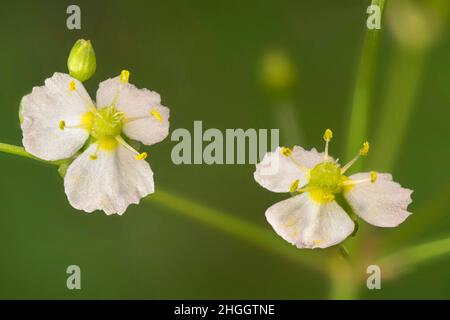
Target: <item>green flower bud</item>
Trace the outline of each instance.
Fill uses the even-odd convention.
[[[94,50],[90,41],[89,40],[79,39],[74,45],[69,55],[67,64],[70,75],[75,78],[82,82],[87,80],[92,77],[96,70],[96,58]]]

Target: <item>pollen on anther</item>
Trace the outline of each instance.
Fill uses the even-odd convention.
[[[328,129],[327,128],[324,134],[323,138],[325,141],[329,141],[333,138],[333,134],[332,130]]]
[[[59,122],[58,126],[60,130],[64,130],[66,126],[65,122],[66,121],[63,120],[59,121]]]
[[[142,152],[144,153],[141,153],[135,156],[136,160],[143,160],[147,158],[148,154],[146,152]]]
[[[296,180],[292,183],[290,187],[290,191],[291,193],[295,192],[298,188],[299,184],[299,179]]]
[[[287,157],[291,156],[292,152],[292,150],[290,148],[286,147],[282,147],[281,149],[281,153],[286,157]]]
[[[76,84],[74,80],[71,80],[69,83],[69,90],[71,91],[75,91],[76,89]]]
[[[365,156],[368,154],[370,147],[369,142],[365,141],[367,142],[364,142],[362,148],[360,150],[360,155]]]
[[[131,73],[127,70],[122,70],[119,79],[120,77],[120,81],[124,83],[128,83],[129,78],[130,74]]]
[[[92,160],[97,160],[98,158],[99,157],[95,154],[91,154],[90,156],[89,154],[89,159]]]
[[[371,171],[370,174],[370,179],[371,183],[372,183],[376,182],[377,178],[377,172],[373,171]]]
[[[160,113],[156,110],[152,110],[150,113],[161,123],[162,123],[162,117]]]

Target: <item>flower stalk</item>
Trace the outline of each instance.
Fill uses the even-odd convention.
[[[376,68],[376,62],[379,44],[379,38],[381,30],[375,29],[367,29],[365,36],[361,55],[354,87],[351,110],[346,153],[347,158],[350,158],[361,141],[367,139],[369,112],[371,101],[371,94]],[[380,7],[381,17],[382,20],[386,0],[372,0],[372,5],[376,5]],[[360,169],[360,164],[356,164],[355,169]]]

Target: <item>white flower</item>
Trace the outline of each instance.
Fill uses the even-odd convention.
[[[22,98],[22,117],[23,145],[28,152],[39,158],[51,161],[71,158],[75,158],[68,168],[64,180],[65,191],[70,203],[74,208],[86,211],[102,210],[107,214],[123,214],[131,203],[139,203],[140,199],[154,192],[153,172],[145,160],[147,153],[139,153],[126,142],[124,136],[147,145],[158,143],[168,136],[169,124],[169,109],[160,104],[160,97],[158,93],[145,89],[138,89],[133,85],[128,83],[129,71],[123,70],[120,76],[100,83],[97,93],[97,104],[93,103],[81,82],[66,74],[56,73],[45,81],[45,86],[33,88],[32,93]]]
[[[297,194],[291,198],[272,205],[266,212],[266,218],[278,234],[287,241],[299,248],[325,248],[339,243],[352,234],[355,226],[354,222],[336,200],[336,196],[343,195],[342,200],[347,202],[357,215],[370,224],[381,227],[395,227],[404,221],[411,213],[406,210],[411,201],[412,190],[403,188],[397,183],[393,181],[391,174],[382,174],[374,172],[354,174],[348,177],[344,174],[361,155],[367,155],[370,146],[366,141],[356,157],[343,167],[335,160],[328,156],[328,144],[332,137],[332,131],[327,129],[324,136],[326,144],[324,153],[319,153],[314,149],[307,151],[300,147],[296,146],[292,149],[278,147],[273,153],[267,153],[261,162],[256,165],[255,180],[264,187],[274,192],[289,192]]]

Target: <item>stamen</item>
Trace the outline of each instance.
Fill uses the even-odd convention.
[[[96,149],[94,153],[90,155],[89,154],[89,159],[92,160],[97,160],[98,158],[98,151],[100,144],[100,142],[98,142],[96,146]]]
[[[129,78],[130,74],[131,73],[127,70],[122,70],[119,78],[121,82],[126,83],[128,83]]]
[[[377,172],[373,171],[371,171],[370,174],[370,179],[371,183],[372,183],[376,182],[377,178]]]
[[[119,77],[119,81],[122,83],[128,83],[130,74],[131,73],[127,70],[122,70]],[[121,91],[123,86],[121,85],[119,85],[119,86],[112,101],[112,106],[116,106],[117,103],[119,99]]]
[[[331,129],[326,129],[325,133],[324,134],[323,139],[326,141],[330,141],[333,137],[333,131],[332,133]]]
[[[286,157],[290,157],[292,153],[292,150],[290,148],[286,147],[282,147],[281,149],[281,153]]]
[[[69,91],[75,91],[83,102],[90,110],[91,112],[95,112],[96,111],[96,107],[83,96],[81,95],[77,89],[76,81],[72,80],[69,82]]]
[[[64,120],[60,120],[58,124],[59,129],[62,131],[66,130],[64,129],[80,128],[84,128],[85,127],[81,124],[75,125],[67,125],[67,124]]]
[[[144,160],[147,158],[148,154],[145,152],[143,152],[135,156],[136,160]]]
[[[116,136],[115,139],[123,146],[127,149],[135,154],[135,159],[138,160],[143,160],[147,158],[148,154],[145,152],[140,153],[137,151],[132,147],[120,136]]]
[[[364,183],[368,183],[368,182],[372,183],[376,182],[377,178],[377,173],[373,171],[371,172],[370,173],[370,177],[368,178],[356,180],[353,180],[349,179],[342,182],[341,181],[341,186],[345,187],[346,186],[351,186]]]
[[[324,134],[323,138],[325,141],[325,147],[324,156],[324,160],[327,160],[328,158],[328,153],[329,143],[333,137],[333,131],[332,133],[331,129],[326,129],[326,130]]]
[[[69,83],[69,90],[71,91],[75,91],[76,89],[76,84],[74,80],[71,80]]]
[[[161,124],[163,121],[162,115],[155,109],[154,109],[151,111],[149,116],[140,116],[125,118],[123,120],[124,123],[127,123],[139,120],[146,119],[150,119],[151,117],[155,117]]]
[[[309,175],[310,170],[296,161],[292,156],[291,158],[292,153],[292,149],[291,149],[287,147],[282,147],[280,151],[282,155],[283,155],[288,158],[298,167],[307,175]]]
[[[360,155],[366,156],[368,154],[370,147],[369,143],[367,141],[363,143],[363,147],[359,150]]]
[[[290,189],[290,193],[291,193],[295,192],[298,188],[299,184],[299,179],[296,180],[291,184]]]
[[[163,122],[162,119],[162,117],[160,113],[155,109],[153,109],[150,113],[161,123]]]
[[[127,123],[139,120],[146,119],[150,119],[151,116],[139,116],[135,117],[123,118],[122,122],[125,123]]]
[[[341,173],[343,174],[358,160],[360,156],[365,156],[368,154],[370,146],[368,142],[367,141],[363,143],[363,145],[359,151],[358,155],[350,161],[341,169]]]

